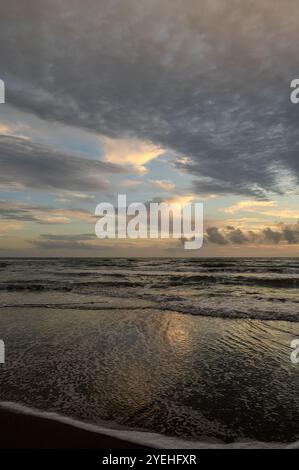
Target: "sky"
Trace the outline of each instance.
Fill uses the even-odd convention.
[[[299,256],[299,199],[298,190],[299,168],[299,106],[290,102],[290,82],[299,76],[299,8],[295,0],[137,0],[28,0],[24,2],[12,0],[0,4],[0,77],[6,84],[6,102],[0,106],[0,256]],[[102,202],[116,203],[118,194],[126,194],[129,202],[202,202],[204,206],[204,244],[200,250],[185,250],[181,240],[119,239],[99,240],[95,235],[95,207]]]

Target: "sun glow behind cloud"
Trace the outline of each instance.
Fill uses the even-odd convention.
[[[163,150],[152,144],[140,141],[136,139],[126,139],[122,138],[118,139],[113,139],[105,137],[100,138],[105,154],[105,159],[109,162],[122,165],[129,165],[139,174],[143,174],[147,172],[146,165],[148,163],[162,155]]]

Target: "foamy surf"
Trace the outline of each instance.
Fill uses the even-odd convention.
[[[161,434],[129,429],[125,429],[121,427],[116,428],[111,426],[99,424],[95,424],[84,422],[53,412],[47,412],[30,407],[17,403],[4,401],[0,403],[0,409],[23,415],[31,416],[66,424],[73,427],[95,433],[119,439],[146,447],[150,447],[160,449],[220,449],[218,448],[230,449],[299,449],[299,441],[285,444],[274,442],[261,442],[250,440],[239,440],[233,443],[226,444],[222,442],[214,440],[213,442],[205,441],[189,441],[172,437],[165,436]]]
[[[19,309],[23,307],[85,310],[122,309],[124,305],[136,310],[142,308],[145,302],[150,302],[156,309],[192,315],[225,318],[268,320],[299,322],[298,304],[299,266],[297,259],[282,259],[278,258],[264,259],[215,259],[110,259],[70,259],[40,260],[36,259],[6,260],[0,264],[0,285],[1,299],[0,308],[12,307]]]
[[[7,346],[6,363],[0,373],[0,400],[26,404],[41,410],[53,411],[84,421],[91,421],[104,427],[142,432],[141,443],[151,433],[158,433],[150,445],[177,448],[195,446],[193,439],[199,438],[203,447],[235,442],[235,446],[259,445],[263,442],[283,443],[298,441],[299,384],[298,367],[291,362],[292,342],[299,334],[298,291],[293,288],[299,278],[298,259],[193,259],[138,259],[132,260],[72,259],[38,260],[5,260],[5,266],[0,267],[0,332]],[[169,445],[164,442],[164,436],[175,436]]]

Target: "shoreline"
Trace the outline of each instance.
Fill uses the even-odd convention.
[[[17,409],[1,406],[0,407],[0,425],[2,430],[0,444],[0,449],[25,448],[34,448],[53,449],[57,448],[74,449],[84,448],[85,449],[150,449],[150,447],[104,433],[92,429],[92,426],[79,426],[74,425],[69,418],[54,419],[46,413],[27,413]]]
[[[156,449],[284,449],[299,449],[299,441],[287,443],[271,442],[262,442],[250,440],[238,441],[228,444],[215,440],[189,441],[146,431],[107,427],[76,420],[56,413],[40,411],[17,403],[9,402],[0,402],[0,425],[2,430],[0,444],[0,449],[104,449],[141,449],[145,450]]]

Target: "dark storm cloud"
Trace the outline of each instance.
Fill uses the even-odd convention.
[[[108,182],[102,177],[106,173],[118,173],[123,171],[121,167],[112,164],[84,158],[71,156],[60,152],[50,147],[34,143],[26,139],[22,138],[6,136],[0,136],[0,186],[16,188],[52,189],[67,190],[99,190],[108,188]]]
[[[291,245],[295,244],[299,244],[299,223],[287,225],[279,223],[275,229],[268,227],[258,231],[246,231],[230,226],[222,228],[216,227],[211,227],[207,228],[204,241],[220,245],[233,244],[237,244],[237,245],[249,243],[260,244],[273,244],[286,243]]]
[[[195,176],[194,189],[199,192],[253,194],[262,197],[269,191],[284,192],[285,188],[280,180],[281,172],[298,182],[299,170],[297,127],[299,108],[289,102],[290,81],[297,76],[299,68],[298,39],[299,10],[297,1],[254,0],[243,2],[236,0],[84,0],[61,1],[31,0],[24,2],[13,0],[0,3],[0,19],[1,74],[7,83],[7,101],[18,107],[35,113],[43,118],[89,129],[110,136],[129,135],[150,141],[173,150],[186,157],[176,162],[179,168]]]

